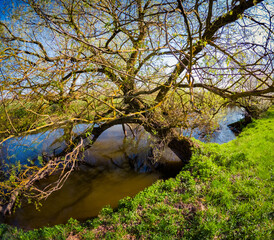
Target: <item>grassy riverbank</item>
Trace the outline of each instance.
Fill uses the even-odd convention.
[[[75,220],[71,220],[65,225],[58,225],[54,227],[25,232],[21,230],[5,225],[0,225],[0,239],[121,239],[272,239],[273,219],[274,212],[273,205],[273,186],[274,140],[274,108],[272,107],[262,118],[247,126],[237,139],[226,144],[200,144],[201,148],[196,151],[190,162],[175,179],[171,179],[164,181],[158,181],[150,187],[141,192],[133,199],[127,198],[120,201],[118,210],[114,212],[111,208],[105,207],[98,217],[81,224]]]

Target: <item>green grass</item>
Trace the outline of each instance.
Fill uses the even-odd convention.
[[[273,239],[273,190],[274,108],[272,108],[260,119],[247,126],[237,139],[226,144],[206,144],[200,143],[200,149],[196,150],[189,164],[174,178],[164,181],[159,181],[138,194],[133,199],[127,198],[120,200],[118,209],[114,211],[109,207],[105,207],[97,218],[81,223],[72,219],[65,225],[58,225],[54,227],[25,232],[22,230],[5,225],[0,225],[0,239],[65,239],[69,236],[81,239],[218,239]]]

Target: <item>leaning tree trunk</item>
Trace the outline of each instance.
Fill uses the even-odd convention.
[[[145,124],[144,127],[146,131],[152,134],[158,138],[160,143],[164,142],[181,160],[184,164],[188,163],[192,155],[193,147],[197,147],[199,146],[195,146],[193,141],[189,138],[182,136],[181,137],[176,129],[177,128],[172,128],[161,126],[161,123],[157,122],[153,122],[151,125],[152,121],[150,121],[149,124]]]
[[[193,142],[188,138],[184,137],[181,137],[176,136],[172,137],[168,144],[168,147],[181,159],[184,164],[188,163],[192,155],[192,149],[194,146]]]

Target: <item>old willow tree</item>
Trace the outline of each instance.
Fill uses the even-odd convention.
[[[159,139],[159,144],[168,145],[184,162],[191,157],[191,141],[186,137],[179,135],[177,128],[190,128],[209,125],[216,111],[227,104],[238,104],[250,110],[254,103],[258,104],[260,98],[265,102],[273,99],[273,60],[274,56],[273,21],[274,7],[272,1],[254,0],[100,0],[21,0],[13,12],[0,22],[1,100],[1,143],[12,137],[33,132],[50,127],[69,126],[80,123],[90,123],[90,128],[86,130],[96,139],[102,131],[116,124],[135,123],[139,124]],[[59,157],[57,163],[44,166],[43,171],[39,168],[25,170],[23,176],[26,181],[18,181],[14,188],[3,190],[2,212],[9,212],[17,196],[25,190],[30,189],[34,182],[55,169],[61,161]],[[84,135],[67,139],[66,159],[72,167]]]

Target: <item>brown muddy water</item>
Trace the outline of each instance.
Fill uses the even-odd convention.
[[[45,226],[53,226],[53,225],[67,222],[71,217],[80,220],[85,220],[89,218],[97,216],[102,207],[109,205],[113,208],[117,208],[119,200],[127,196],[133,196],[148,186],[149,186],[159,178],[159,174],[150,174],[120,171],[111,171],[102,173],[95,176],[93,172],[88,169],[80,172],[74,172],[69,178],[61,190],[58,191],[51,195],[46,201],[42,201],[42,206],[38,211],[34,205],[26,205],[19,209],[13,214],[7,217],[5,223],[27,229],[39,228]]]
[[[149,157],[149,151],[152,141],[148,134],[141,129],[135,129],[134,137],[128,129],[128,137],[125,138],[120,124],[105,131],[89,149],[85,151],[84,156],[85,164],[81,165],[77,171],[72,172],[62,189],[49,196],[47,200],[41,202],[42,206],[37,210],[33,204],[23,203],[21,208],[17,209],[12,215],[6,217],[2,222],[26,229],[30,229],[39,228],[45,226],[52,226],[57,224],[66,223],[68,219],[73,218],[80,220],[85,220],[97,216],[99,212],[104,206],[109,205],[113,208],[117,208],[119,200],[127,196],[132,197],[161,178],[165,178],[176,175],[182,167],[182,162],[170,149],[166,149],[160,159],[156,169],[150,164]],[[39,185],[42,186],[54,181],[56,177],[52,176],[47,179],[40,182]]]

